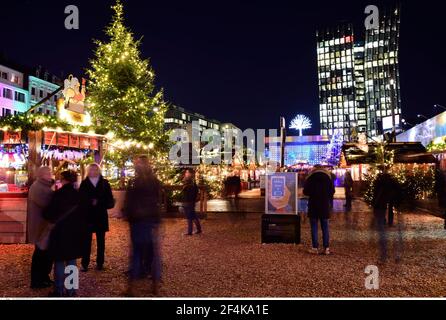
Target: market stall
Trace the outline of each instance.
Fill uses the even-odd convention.
[[[384,168],[402,173],[414,172],[418,171],[425,172],[432,170],[435,165],[436,159],[431,153],[427,152],[426,148],[420,143],[386,143],[388,144],[376,143],[361,144],[355,143],[345,143],[342,149],[340,168],[344,170],[348,169],[351,171],[354,182],[354,192],[356,196],[362,193],[367,183],[366,178],[374,174],[377,168],[381,170]]]
[[[106,136],[95,133],[91,125],[91,118],[85,106],[85,81],[81,89],[79,81],[71,75],[65,82],[64,88],[60,88],[64,96],[57,101],[57,116],[50,116],[31,112],[36,106],[30,109],[28,113],[13,115],[0,119],[1,136],[0,155],[0,205],[2,209],[0,213],[0,243],[22,243],[26,241],[26,200],[28,189],[34,180],[37,168],[43,165],[51,167],[56,179],[61,171],[69,169],[79,173],[79,180],[83,177],[83,167],[88,162],[102,162],[107,140]]]

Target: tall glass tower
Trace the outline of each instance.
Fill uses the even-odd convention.
[[[400,79],[398,63],[399,55],[400,10],[399,8],[392,11],[381,12],[381,16],[379,28],[366,31],[365,40],[365,58],[364,62],[365,68],[366,102],[368,113],[368,131],[370,136],[377,136],[394,129],[397,130],[401,128],[401,110]]]
[[[345,141],[349,141],[354,133],[366,133],[369,138],[379,136],[394,129],[398,131],[401,127],[401,108],[400,81],[398,64],[400,19],[400,8],[386,12],[380,12],[380,21],[378,29],[366,30],[362,33],[363,40],[358,40],[354,32],[352,24],[346,24],[317,32],[317,43],[318,67],[320,115],[321,135],[332,135],[337,131],[342,131]]]

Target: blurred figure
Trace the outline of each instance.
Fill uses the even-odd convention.
[[[51,287],[52,283],[49,276],[52,269],[52,261],[47,252],[47,245],[48,239],[43,239],[45,235],[43,233],[48,226],[48,222],[43,218],[43,213],[49,205],[53,196],[53,192],[52,187],[54,183],[50,167],[40,167],[36,172],[37,179],[32,185],[29,190],[27,205],[28,227],[28,242],[35,245],[34,253],[32,257],[31,274],[31,288],[35,289]]]
[[[346,201],[345,205],[344,205],[347,211],[351,211],[352,207],[353,193],[353,179],[350,171],[348,170],[347,170],[344,177],[344,186]]]
[[[437,196],[438,202],[438,204],[443,213],[443,217],[445,220],[444,228],[446,229],[446,180],[444,172],[440,170],[439,164],[437,164],[437,167],[435,171],[435,191]]]
[[[318,225],[320,222],[323,238],[323,245],[324,249],[323,254],[327,255],[331,255],[330,248],[329,225],[331,206],[331,202],[335,193],[334,184],[330,172],[324,169],[320,166],[315,166],[313,171],[310,173],[305,182],[303,193],[309,197],[308,206],[308,215],[310,219],[312,240],[312,248],[310,249],[310,253],[315,254],[319,254]]]
[[[88,226],[86,220],[85,213],[80,207],[80,197],[78,192],[74,186],[77,180],[77,174],[72,171],[65,171],[61,173],[61,181],[62,187],[56,191],[47,211],[44,213],[44,217],[54,225],[51,231],[48,250],[54,262],[54,270],[55,284],[54,291],[49,295],[55,297],[60,297],[67,296],[72,297],[76,296],[76,289],[65,290],[65,267],[70,266],[77,267],[76,259],[81,258],[84,252],[85,244],[88,233]]]
[[[105,235],[109,230],[109,226],[108,209],[112,209],[115,204],[110,184],[101,174],[101,170],[99,164],[90,164],[87,168],[87,178],[82,181],[79,190],[82,210],[85,210],[88,224],[89,226],[89,236],[86,243],[85,252],[81,262],[83,272],[87,272],[90,262],[91,250],[93,233],[96,234],[97,255],[96,262],[96,270],[103,270],[105,258]]]
[[[132,249],[130,273],[129,285],[126,296],[134,296],[135,284],[136,280],[143,278],[150,271],[153,283],[153,293],[158,296],[161,277],[161,261],[158,236],[160,221],[161,221],[160,214],[159,205],[161,190],[161,184],[155,175],[149,163],[147,156],[140,156],[134,161],[136,177],[129,181],[124,204],[124,216],[128,221],[130,225],[130,234],[132,245]]]
[[[399,204],[401,192],[398,182],[388,173],[380,173],[375,182],[373,199],[374,217],[374,225],[379,234],[380,262],[385,263],[387,259],[388,246],[387,243],[387,234],[385,229],[386,225],[386,218],[387,210],[394,206]],[[393,216],[388,218],[393,220]]]
[[[336,176],[333,171],[334,170],[328,170],[327,168],[327,171],[330,175],[332,182],[333,187],[336,192],[336,185],[335,185],[337,177]],[[334,198],[335,192],[334,192],[330,199],[330,210],[333,210],[334,208]]]
[[[193,170],[187,169],[184,174],[183,183],[182,195],[183,201],[183,209],[185,213],[187,219],[188,225],[187,236],[192,236],[193,232],[193,224],[195,224],[197,229],[196,234],[201,234],[202,230],[200,222],[195,210],[195,206],[199,194],[199,190],[195,182]]]

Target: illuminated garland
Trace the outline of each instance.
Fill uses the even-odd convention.
[[[0,118],[0,129],[4,131],[10,131],[8,130],[16,131],[20,130],[25,132],[30,131],[49,130],[60,131],[64,131],[84,133],[90,133],[94,132],[98,134],[103,134],[104,131],[92,126],[88,127],[78,126],[72,125],[67,122],[63,121],[58,118],[54,116],[42,114],[18,114]]]

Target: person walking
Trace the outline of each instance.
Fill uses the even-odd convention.
[[[312,254],[319,254],[318,224],[320,223],[323,237],[323,245],[324,249],[323,254],[327,255],[331,255],[330,248],[329,223],[331,207],[331,201],[335,193],[335,189],[330,172],[324,169],[320,166],[316,166],[310,173],[305,182],[303,193],[309,197],[308,204],[308,215],[310,219],[311,228],[312,246],[309,252]]]
[[[348,170],[347,170],[344,176],[344,187],[346,200],[345,207],[346,211],[351,211],[352,207],[353,193],[353,179],[350,171]]]
[[[373,194],[373,203],[372,203],[374,211],[374,225],[379,235],[380,258],[380,262],[384,263],[387,259],[387,234],[385,229],[386,227],[386,218],[387,210],[393,210],[393,206],[397,205],[399,204],[401,191],[398,182],[388,173],[380,173],[376,179]],[[393,220],[393,217],[388,217]]]
[[[49,223],[43,218],[43,213],[49,205],[53,195],[52,187],[54,183],[50,167],[40,167],[36,172],[37,180],[31,186],[29,190],[27,204],[27,218],[28,222],[27,226],[28,242],[35,245],[31,266],[31,289],[37,289],[51,287],[52,283],[50,276],[52,268],[52,261],[48,254],[47,249],[43,243],[48,239],[43,239],[43,232]]]
[[[199,192],[199,190],[195,182],[194,177],[194,173],[191,169],[187,169],[184,174],[183,183],[182,195],[183,201],[183,209],[185,213],[187,219],[188,227],[186,235],[191,237],[193,234],[193,224],[195,224],[197,230],[195,234],[202,234],[202,229],[201,224],[195,210],[195,206]]]
[[[85,210],[89,227],[89,234],[85,246],[85,251],[81,263],[83,272],[87,272],[89,267],[90,261],[93,232],[96,236],[97,253],[96,262],[96,269],[100,271],[104,269],[105,253],[105,236],[109,229],[109,225],[108,210],[113,208],[115,204],[110,184],[101,174],[101,169],[99,165],[95,163],[87,166],[87,177],[82,182],[79,189],[82,210]]]
[[[159,226],[161,221],[159,205],[162,186],[149,163],[147,156],[140,156],[134,161],[136,175],[134,179],[130,180],[127,190],[124,203],[123,214],[124,218],[128,220],[130,227],[130,235],[132,246],[131,262],[129,276],[129,285],[125,295],[130,296],[135,296],[134,289],[136,280],[143,278],[150,272],[153,283],[153,294],[158,296],[161,277],[161,260],[159,244]]]
[[[84,252],[84,246],[88,233],[88,227],[84,210],[80,210],[80,196],[74,185],[77,180],[77,174],[72,171],[65,171],[61,173],[61,183],[62,187],[54,193],[54,196],[48,208],[44,214],[45,219],[53,224],[49,238],[48,251],[54,262],[54,274],[55,282],[54,291],[49,295],[53,297],[60,297],[67,296],[72,297],[76,296],[76,283],[71,287],[65,288],[65,273],[68,266],[72,271],[77,267],[76,259],[81,258]]]

